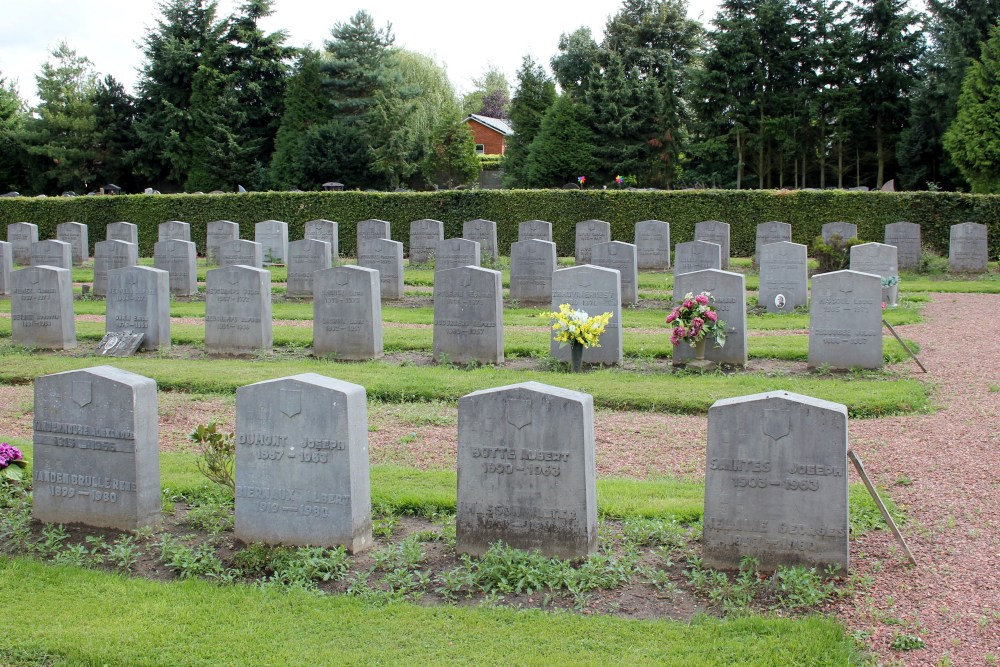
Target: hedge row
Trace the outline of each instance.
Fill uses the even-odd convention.
[[[173,219],[189,222],[200,253],[204,253],[207,222],[215,220],[231,220],[241,224],[241,238],[254,238],[254,224],[271,218],[289,223],[289,239],[302,239],[305,221],[322,218],[339,222],[341,255],[354,254],[357,221],[374,218],[390,221],[392,237],[408,245],[409,222],[426,217],[444,221],[446,238],[461,236],[462,222],[479,217],[496,221],[501,252],[505,254],[517,237],[517,223],[531,219],[550,220],[560,255],[573,255],[576,223],[590,219],[606,220],[612,224],[612,239],[633,242],[635,221],[657,218],[671,223],[672,243],[692,240],[695,222],[714,218],[731,224],[731,251],[734,256],[750,256],[754,252],[756,223],[775,220],[793,224],[793,241],[810,245],[825,222],[842,221],[857,223],[862,241],[882,241],[884,224],[905,220],[921,224],[924,243],[946,254],[951,224],[973,221],[989,225],[990,257],[996,257],[1000,249],[1000,196],[933,192],[897,193],[830,191],[758,191],[475,190],[426,193],[278,192],[215,195],[139,195],[67,198],[0,198],[0,226],[24,220],[39,225],[39,238],[55,238],[56,224],[70,220],[89,224],[91,245],[105,237],[105,224],[126,220],[139,225],[141,255],[151,256],[159,223]]]

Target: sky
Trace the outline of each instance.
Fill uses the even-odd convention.
[[[545,65],[557,51],[559,36],[586,25],[599,42],[607,19],[621,7],[621,0],[506,0],[502,2],[366,0],[355,3],[333,0],[275,0],[275,13],[262,24],[265,31],[287,30],[287,45],[321,47],[336,22],[345,22],[361,8],[371,13],[378,27],[391,22],[397,46],[432,56],[445,67],[459,94],[474,89],[472,81],[492,65],[504,71],[512,85],[524,55],[528,54]],[[5,0],[0,28],[0,77],[16,83],[20,96],[33,104],[37,101],[35,77],[53,49],[62,41],[92,61],[102,77],[109,73],[132,91],[143,58],[138,44],[159,16],[157,0],[102,0],[88,3],[77,0]],[[719,0],[689,0],[689,16],[708,24],[716,12]],[[238,4],[238,0],[219,0],[219,16],[229,15]]]

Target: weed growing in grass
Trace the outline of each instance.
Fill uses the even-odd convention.
[[[317,582],[340,581],[348,574],[351,560],[344,548],[301,547],[271,546],[260,543],[255,543],[234,555],[233,561],[244,575],[264,577],[261,583],[264,587],[274,586],[304,590],[315,590]]]
[[[31,531],[31,509],[30,498],[20,485],[15,489],[13,485],[0,485],[0,541],[0,553],[14,554],[30,550],[32,536]]]
[[[227,571],[212,545],[206,543],[195,546],[189,546],[177,538],[164,534],[159,542],[160,554],[160,560],[163,564],[172,569],[183,579],[194,577],[203,577],[217,579],[224,581],[233,579],[240,574],[236,571]]]
[[[58,555],[62,548],[63,543],[68,539],[69,534],[62,524],[47,524],[42,530],[41,537],[34,546],[35,552],[43,558],[53,558]]]
[[[116,569],[119,573],[126,573],[130,572],[138,560],[141,553],[135,536],[126,535],[122,535],[106,549],[106,558]]]
[[[387,514],[373,520],[373,536],[380,539],[387,540],[391,539],[399,521],[399,517],[393,514]]]
[[[807,568],[803,566],[795,566],[786,568],[779,568],[771,579],[775,595],[782,607],[788,609],[795,609],[817,605],[831,597],[835,589],[834,583],[829,579],[835,572],[831,570],[826,572],[826,580],[813,568]]]
[[[208,500],[191,507],[187,516],[188,522],[194,527],[208,532],[214,536],[234,529],[234,511],[232,502],[222,501],[216,502]]]
[[[90,552],[84,544],[77,544],[75,545],[69,545],[64,549],[56,553],[52,559],[52,561],[58,564],[69,565],[80,567],[87,567],[94,563]]]
[[[198,469],[208,480],[220,485],[229,489],[231,493],[235,493],[235,433],[226,433],[221,431],[218,424],[213,420],[208,423],[199,425],[189,434],[188,439],[202,447],[202,455],[196,462]]]
[[[640,518],[625,520],[622,527],[623,540],[628,544],[638,547],[652,547],[659,546],[673,548],[679,548],[684,546],[690,538],[690,530],[673,519],[651,519]]]
[[[893,637],[890,646],[894,651],[906,651],[920,649],[925,647],[925,643],[922,638],[915,635],[904,633],[896,633]]]
[[[401,569],[416,570],[426,557],[425,552],[419,541],[409,536],[400,543],[372,553],[372,558],[375,564],[376,569],[384,571],[391,571]]]
[[[739,570],[731,577],[725,573],[703,567],[700,557],[693,555],[688,558],[689,569],[685,572],[689,582],[697,591],[722,608],[723,612],[728,615],[748,612],[754,600],[764,602],[768,597],[774,602],[769,606],[773,609],[796,609],[821,604],[835,593],[835,584],[829,579],[834,573],[831,569],[826,572],[827,580],[814,569],[797,566],[787,567],[779,566],[770,578],[763,578],[759,571],[759,560],[748,556],[741,559]]]

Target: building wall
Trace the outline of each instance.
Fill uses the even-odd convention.
[[[475,144],[483,144],[484,148],[484,153],[490,155],[501,155],[505,154],[505,137],[504,135],[473,120],[468,120],[467,123],[472,130]]]

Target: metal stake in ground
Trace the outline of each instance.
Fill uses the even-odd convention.
[[[928,372],[922,363],[908,347],[894,329],[887,321],[883,319],[882,322],[888,328],[895,338],[909,355],[920,367],[924,373]]]
[[[887,524],[902,548],[911,564],[915,566],[918,565],[899,530],[884,504],[867,474],[859,458],[850,448],[848,451],[848,458],[851,460],[869,492],[874,500]]]

